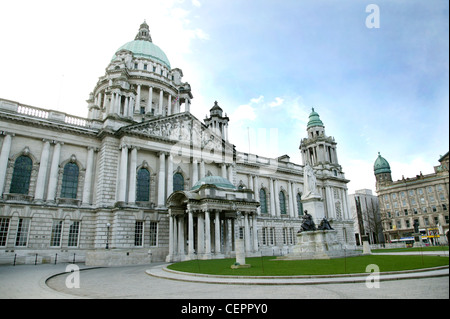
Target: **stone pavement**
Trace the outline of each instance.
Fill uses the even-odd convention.
[[[149,265],[101,268],[86,267],[80,263],[80,288],[67,288],[65,282],[70,274],[66,272],[67,264],[49,265],[51,264],[37,265],[0,266],[0,298],[5,299],[28,298],[51,299],[70,298],[114,298],[177,299],[347,299],[358,298],[381,299],[449,299],[449,268],[420,272],[410,272],[399,274],[382,275],[379,288],[367,288],[365,276],[337,276],[292,278],[262,278],[259,286],[254,279],[244,278],[227,278],[187,275],[168,272],[164,270],[166,263],[154,263]]]

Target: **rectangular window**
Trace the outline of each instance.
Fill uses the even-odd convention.
[[[78,246],[78,242],[80,225],[80,221],[73,221],[69,228],[69,232],[68,245],[70,247],[76,247]]]
[[[286,245],[288,244],[288,228],[284,227],[283,230],[283,244]]]
[[[53,220],[53,222],[51,236],[50,246],[54,247],[58,247],[61,246],[61,236],[63,220]]]
[[[0,218],[0,246],[6,246],[8,232],[10,219],[8,218]]]
[[[150,222],[150,241],[149,245],[152,246],[157,246],[157,239],[158,227],[158,223],[156,222]]]
[[[147,64],[144,64],[143,68],[145,69],[143,70],[147,70]]]
[[[144,222],[142,221],[136,221],[135,224],[135,241],[134,245],[137,246],[143,246],[143,230]]]
[[[263,227],[262,230],[262,244],[263,246],[267,246],[267,227]]]
[[[19,220],[16,238],[16,242],[15,245],[18,246],[23,247],[27,246],[27,242],[29,229],[30,225],[30,219],[26,218],[20,218]]]
[[[273,227],[272,226],[269,230],[270,234],[268,235],[270,235],[269,242],[270,240],[270,244],[271,246],[275,245],[275,228]]]

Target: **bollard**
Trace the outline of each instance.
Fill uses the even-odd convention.
[[[55,261],[54,263],[56,266],[57,262],[57,258],[58,254],[56,252],[55,257]]]
[[[35,265],[37,265],[37,260],[38,254],[36,254],[35,257]]]
[[[14,259],[13,266],[17,265],[16,264],[16,258],[17,254],[14,255]]]
[[[73,260],[73,264],[75,264],[75,254],[74,252]]]

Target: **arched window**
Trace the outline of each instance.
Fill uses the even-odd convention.
[[[260,202],[260,206],[261,214],[266,214],[268,213],[267,208],[267,202],[266,193],[264,189],[260,189],[259,196]]]
[[[140,168],[137,174],[137,184],[136,197],[136,201],[141,201],[145,202],[149,201],[150,187],[150,172],[145,168]]]
[[[283,215],[287,214],[286,210],[286,206],[285,195],[283,191],[280,191],[279,194],[280,211],[280,214]]]
[[[184,178],[182,174],[180,173],[175,173],[173,176],[173,192],[180,191],[184,190]]]
[[[30,157],[23,155],[17,158],[14,164],[14,167],[12,179],[10,187],[10,193],[23,194],[28,194],[31,174],[32,166],[32,161]]]
[[[303,205],[301,201],[301,194],[299,193],[297,193],[297,202],[298,212],[298,216],[303,216],[304,214],[303,209]]]
[[[62,182],[61,197],[62,198],[67,198],[76,199],[77,195],[79,169],[77,164],[72,162],[68,162],[64,167]]]

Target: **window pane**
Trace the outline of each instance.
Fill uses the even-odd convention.
[[[285,214],[287,213],[286,210],[285,196],[283,192],[281,190],[279,194],[280,208],[280,212],[281,214]]]
[[[62,183],[61,198],[69,198],[76,199],[77,195],[78,180],[79,170],[78,165],[74,163],[67,163],[64,167],[64,169]]]
[[[302,202],[301,201],[301,194],[298,193],[297,196],[297,200],[298,212],[298,216],[302,216],[304,215]]]
[[[10,219],[8,218],[0,218],[0,246],[6,246],[7,234],[8,236],[9,223]]]
[[[144,222],[142,221],[136,221],[135,226],[135,246],[142,246],[143,244],[143,230]]]
[[[173,192],[180,191],[184,190],[184,178],[182,174],[180,173],[175,173],[173,176]]]
[[[74,247],[78,246],[78,238],[80,225],[80,221],[73,221],[69,228],[69,233],[68,246],[70,247]]]
[[[32,166],[32,161],[30,157],[23,155],[16,159],[14,166],[14,169],[10,189],[10,193],[23,194],[28,194],[31,174]]]
[[[261,214],[267,214],[267,204],[266,193],[264,189],[261,189],[260,192],[260,206]]]
[[[27,245],[28,232],[30,223],[30,219],[28,219],[20,218],[19,220],[17,233],[16,238],[16,246],[21,246],[23,247]]]
[[[158,226],[157,222],[150,222],[150,246],[157,246],[157,230]]]
[[[150,185],[150,174],[148,170],[144,168],[140,169],[139,170],[137,176],[137,184],[136,201],[149,201]]]
[[[61,238],[62,224],[62,220],[54,220],[53,222],[52,229],[50,246],[60,246],[61,244]]]

